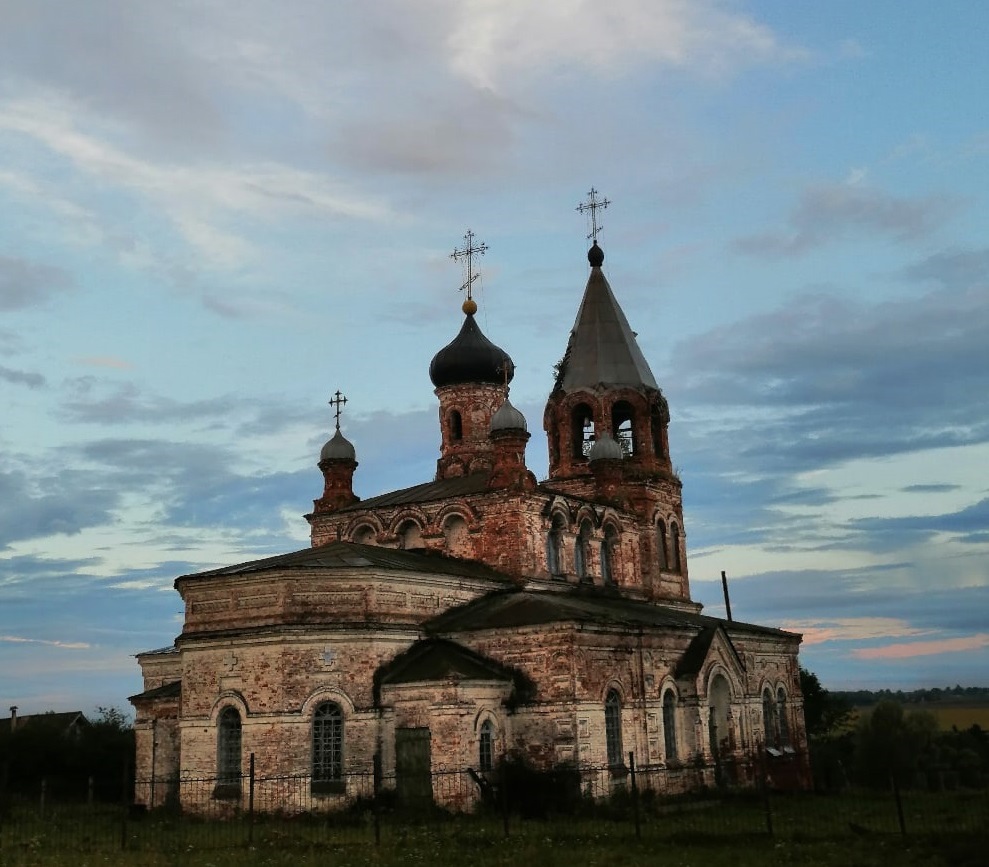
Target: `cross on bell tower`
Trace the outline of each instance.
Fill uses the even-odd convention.
[[[338,389],[333,396],[328,402],[330,406],[334,407],[334,414],[336,427],[336,431],[340,431],[340,417],[342,413],[342,407],[349,401]]]
[[[473,302],[472,295],[472,284],[480,275],[474,272],[474,257],[483,255],[488,250],[488,246],[482,242],[475,243],[475,235],[469,228],[464,236],[464,245],[462,249],[455,248],[450,257],[456,261],[466,259],[467,280],[459,289],[467,291],[467,302]]]
[[[598,200],[598,192],[593,186],[587,195],[588,200],[579,204],[576,209],[579,213],[590,212],[591,227],[591,231],[587,236],[587,240],[592,240],[596,245],[598,233],[603,229],[603,225],[599,225],[597,221],[597,210],[605,210],[611,202],[606,198]]]

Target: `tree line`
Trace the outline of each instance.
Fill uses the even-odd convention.
[[[853,785],[884,787],[891,785],[933,789],[965,787],[982,788],[989,786],[989,733],[976,724],[964,730],[941,731],[935,716],[920,705],[947,700],[943,694],[962,695],[974,702],[986,689],[957,687],[953,690],[916,690],[908,693],[888,691],[828,692],[812,672],[801,669],[800,675],[811,761],[816,785],[820,788],[841,788]],[[921,698],[934,693],[939,699]]]

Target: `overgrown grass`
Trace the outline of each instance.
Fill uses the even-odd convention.
[[[880,867],[915,864],[930,867],[975,867],[989,863],[989,796],[986,792],[904,793],[902,805],[907,837],[901,836],[897,809],[889,792],[839,796],[797,795],[771,797],[769,818],[763,800],[756,795],[671,801],[644,797],[639,806],[641,838],[637,839],[629,802],[586,805],[585,815],[525,821],[511,816],[507,838],[501,817],[427,814],[412,820],[390,812],[379,817],[380,844],[376,844],[374,816],[369,810],[344,817],[260,817],[251,825],[245,818],[224,822],[156,814],[124,823],[121,814],[112,810],[90,811],[81,807],[52,810],[44,819],[25,806],[7,813],[0,825],[0,865],[72,865],[213,865],[400,865],[469,863],[474,867],[508,864],[538,867],[648,864],[717,867],[775,864]]]

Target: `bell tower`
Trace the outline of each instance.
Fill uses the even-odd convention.
[[[587,255],[590,272],[576,318],[543,415],[550,457],[547,487],[590,500],[612,503],[637,515],[640,528],[640,546],[644,583],[650,584],[658,595],[689,599],[683,527],[681,482],[674,472],[669,451],[668,428],[670,418],[668,404],[603,271],[604,252],[598,243],[597,211],[610,204],[592,189],[578,210],[590,213],[592,245]]]

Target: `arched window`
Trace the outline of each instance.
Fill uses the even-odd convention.
[[[483,772],[493,770],[494,764],[494,724],[489,718],[482,723],[479,732],[479,770]]]
[[[463,429],[462,416],[458,410],[452,410],[449,414],[449,423],[450,437],[452,441],[458,441],[463,439]]]
[[[605,538],[601,545],[600,555],[601,557],[601,564],[602,582],[606,585],[613,585],[617,582],[614,573],[615,567],[615,555],[618,545],[619,540],[617,532],[613,526],[608,526],[605,532]]]
[[[768,686],[763,693],[763,720],[765,735],[765,743],[766,747],[778,747],[779,743],[776,715],[776,703],[772,692]]]
[[[657,563],[660,571],[668,571],[667,540],[666,526],[663,521],[658,521],[656,527],[656,535]]]
[[[677,698],[672,689],[668,689],[663,697],[662,712],[666,762],[676,761],[677,757],[676,716]]]
[[[790,739],[789,724],[786,705],[786,695],[783,687],[779,687],[777,691],[777,708],[776,708],[779,732],[779,743],[781,747],[786,747],[790,746]]]
[[[374,544],[376,534],[374,528],[367,525],[361,525],[353,532],[353,541],[360,544]]]
[[[400,548],[407,550],[419,549],[423,547],[421,527],[414,521],[411,520],[403,522],[398,531],[398,539]]]
[[[575,541],[575,549],[574,554],[575,570],[577,575],[581,581],[590,581],[588,558],[589,550],[589,544],[592,531],[589,523],[585,521],[581,525]]]
[[[632,406],[624,401],[617,401],[612,408],[612,429],[614,437],[621,447],[624,456],[628,457],[634,454],[636,450],[634,434],[634,412]]]
[[[679,527],[675,523],[671,523],[670,530],[670,545],[672,557],[672,565],[673,571],[680,573],[682,570],[681,543]]]
[[[591,408],[585,404],[578,404],[572,412],[572,453],[574,458],[587,458],[594,441],[594,431],[593,414]]]
[[[547,550],[547,569],[551,576],[559,576],[563,574],[562,553],[562,535],[564,524],[563,516],[557,513],[553,515],[551,526],[547,536],[546,546]]]
[[[651,431],[654,453],[657,458],[661,458],[665,457],[665,450],[663,442],[663,436],[664,420],[663,415],[659,407],[653,407],[650,416]]]
[[[344,732],[342,707],[334,702],[324,702],[317,707],[313,715],[312,730],[312,785],[315,792],[341,791],[344,780],[343,773],[343,741]]]
[[[242,728],[240,715],[236,708],[228,706],[219,715],[217,725],[217,773],[219,786],[240,786],[242,771]]]
[[[612,689],[607,694],[604,707],[607,760],[610,767],[624,766],[621,718],[621,699],[616,690]]]
[[[446,551],[456,556],[466,556],[470,553],[469,548],[469,532],[467,524],[463,517],[455,514],[450,516],[444,521],[443,528]]]

